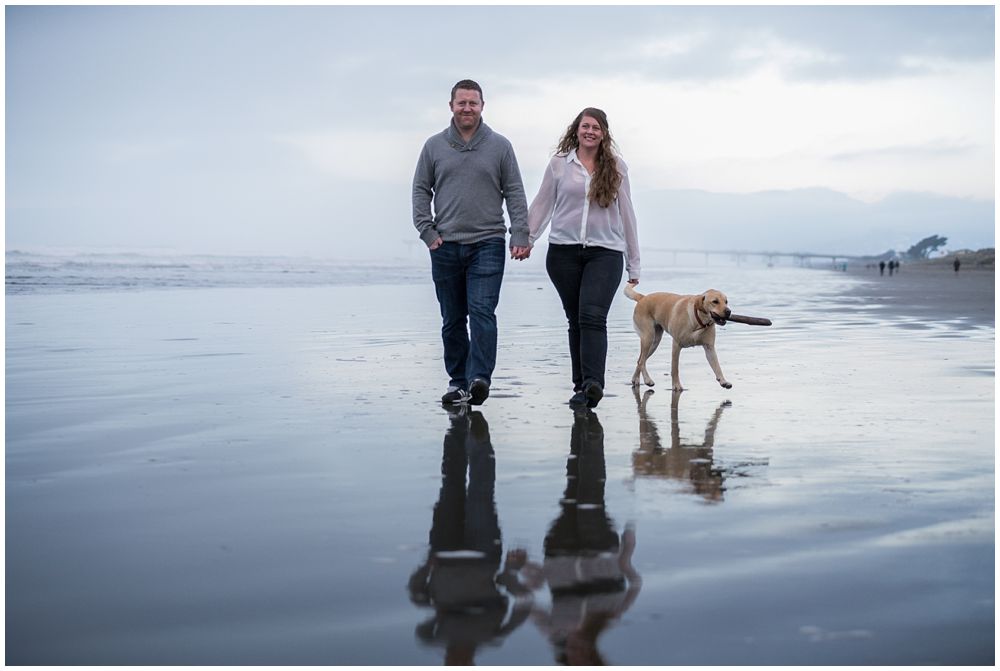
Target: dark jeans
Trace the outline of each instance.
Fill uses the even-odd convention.
[[[465,244],[446,242],[430,253],[433,278],[442,316],[442,336],[445,366],[450,378],[450,384],[467,390],[472,379],[481,378],[489,384],[496,363],[497,341],[497,322],[495,314],[505,266],[506,247],[504,238],[492,238],[477,243]]]
[[[588,383],[595,382],[604,388],[607,351],[607,316],[613,299],[621,282],[624,263],[623,253],[598,246],[566,245],[550,244],[546,260],[546,268],[560,298],[568,320],[568,330],[574,390],[579,391]]]

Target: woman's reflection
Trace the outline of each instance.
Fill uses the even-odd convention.
[[[495,457],[486,420],[480,412],[461,407],[450,411],[450,425],[443,442],[442,482],[438,501],[434,508],[428,559],[411,575],[408,586],[411,600],[418,605],[432,607],[435,613],[415,630],[417,637],[426,644],[445,647],[445,664],[472,665],[477,648],[484,644],[499,645],[506,636],[524,622],[531,610],[531,591],[519,582],[518,572],[526,562],[525,550],[510,551],[501,571],[502,542],[494,496],[495,474]],[[513,607],[507,611],[513,597]]]
[[[576,410],[567,463],[567,482],[559,516],[552,524],[544,542],[544,562],[542,567],[533,566],[548,583],[552,599],[551,610],[535,609],[532,618],[555,646],[556,662],[573,665],[593,665],[605,663],[597,647],[597,638],[635,602],[642,580],[631,564],[636,543],[635,530],[630,524],[619,537],[605,509],[605,480],[604,433],[597,416],[592,410]]]

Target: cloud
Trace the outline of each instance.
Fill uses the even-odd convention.
[[[657,37],[639,44],[631,50],[637,59],[663,59],[690,54],[701,48],[705,44],[711,41],[711,34],[705,30],[699,30],[691,33],[671,35],[666,37]]]
[[[756,18],[764,20],[780,41],[826,54],[828,58],[788,63],[784,74],[791,79],[853,80],[864,81],[917,76],[929,72],[925,64],[932,62],[951,70],[964,64],[990,62],[994,57],[993,7],[794,7],[790,8],[762,8]]]
[[[863,161],[871,159],[901,159],[905,160],[948,157],[967,155],[980,147],[967,142],[936,141],[912,145],[901,145],[871,148],[855,151],[849,151],[832,154],[828,158],[833,161]]]
[[[174,156],[180,153],[191,149],[191,143],[183,139],[149,139],[140,141],[113,141],[106,144],[103,149],[104,156],[112,163],[131,163],[153,161]]]
[[[802,45],[780,39],[770,34],[754,40],[750,43],[741,45],[732,50],[732,59],[737,62],[745,62],[759,68],[770,69],[779,73],[806,67],[816,66],[839,67],[847,59],[841,54],[834,54],[813,46]]]
[[[939,69],[950,71],[965,64],[989,62],[993,59],[993,7],[697,7],[693,6],[573,7],[531,7],[467,7],[419,8],[401,14],[397,8],[373,8],[372,20],[381,26],[432,21],[441,34],[460,34],[469,24],[482,27],[483,48],[465,50],[457,63],[451,41],[429,43],[419,31],[392,32],[382,41],[379,55],[383,63],[412,76],[403,79],[418,83],[437,73],[455,73],[455,80],[468,72],[486,80],[526,71],[539,78],[561,77],[581,70],[592,76],[619,76],[626,72],[652,82],[700,82],[725,81],[772,69],[788,80],[874,81],[917,76]],[[602,45],[588,54],[582,69],[577,51],[566,48],[564,37],[571,25],[574,41]],[[516,40],[517,48],[508,48]]]
[[[332,177],[349,181],[379,182],[398,187],[409,186],[412,180],[418,153],[425,139],[413,131],[396,131],[386,130],[370,131],[356,130],[346,131],[330,130],[279,135],[274,138],[278,144],[290,147],[316,168]]]

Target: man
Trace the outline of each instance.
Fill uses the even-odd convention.
[[[441,402],[448,404],[470,403],[478,406],[488,397],[497,352],[497,322],[495,314],[504,271],[506,230],[502,205],[505,201],[511,222],[511,257],[524,255],[528,248],[527,203],[518,166],[510,141],[489,128],[481,119],[484,103],[481,86],[470,80],[461,80],[453,87],[449,104],[453,117],[449,127],[427,140],[419,157],[413,181],[412,202],[414,225],[430,251],[432,275],[441,312],[445,368],[451,379]]]

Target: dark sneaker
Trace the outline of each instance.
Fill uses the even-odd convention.
[[[582,408],[587,405],[587,398],[582,390],[576,392],[570,399],[568,403],[570,406]]]
[[[442,404],[462,404],[466,403],[470,400],[471,396],[467,391],[456,386],[450,386],[446,392],[441,398]]]
[[[603,397],[603,391],[600,385],[596,383],[590,383],[585,388],[583,392],[586,398],[586,404],[588,408],[595,408]]]
[[[490,390],[489,384],[485,380],[478,378],[472,381],[469,391],[470,395],[469,403],[473,405],[480,405],[488,398]]]

